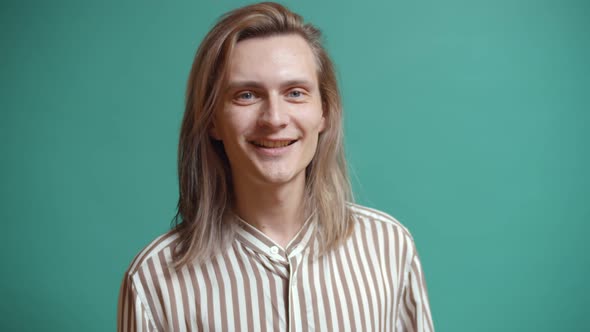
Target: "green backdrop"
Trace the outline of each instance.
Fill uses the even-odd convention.
[[[424,266],[436,330],[440,331],[586,331],[590,323],[589,287],[590,183],[589,168],[590,114],[590,1],[451,0],[447,1],[290,1],[285,3],[324,30],[326,44],[338,68],[345,108],[346,143],[357,201],[393,214],[413,232]],[[0,15],[1,117],[0,123],[2,256],[0,299],[0,331],[114,331],[117,297],[122,274],[135,254],[152,239],[168,229],[177,202],[176,149],[185,85],[192,59],[199,42],[221,13],[247,2],[227,1],[137,2],[105,1],[2,2]]]

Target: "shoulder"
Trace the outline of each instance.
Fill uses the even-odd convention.
[[[414,247],[414,241],[411,233],[406,226],[389,214],[379,210],[353,203],[347,203],[348,206],[355,220],[356,225],[355,230],[362,232],[382,233],[382,235],[391,238],[397,239],[397,242],[405,242],[411,244],[410,247]]]
[[[131,278],[132,278],[136,275],[138,271],[147,268],[148,271],[155,268],[160,269],[172,262],[171,255],[178,239],[178,233],[173,230],[171,230],[161,235],[160,235],[151,241],[143,248],[139,252],[132,260],[125,274]],[[149,264],[153,267],[150,269]]]
[[[406,235],[411,236],[410,231],[399,221],[394,217],[389,214],[379,210],[372,208],[353,203],[348,203],[348,206],[352,213],[356,221],[362,224],[378,224],[379,226],[391,229],[396,229],[402,232]]]
[[[355,226],[353,234],[353,238],[360,243],[366,243],[368,248],[370,246],[375,253],[378,260],[386,270],[393,271],[398,271],[400,275],[406,275],[409,270],[412,263],[417,257],[417,252],[415,242],[413,237],[409,230],[402,223],[392,216],[379,210],[355,204],[348,204],[355,220]]]

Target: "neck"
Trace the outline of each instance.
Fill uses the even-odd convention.
[[[269,184],[243,183],[245,182],[234,181],[235,205],[234,204],[235,213],[251,225],[255,227],[271,239],[282,247],[285,248],[300,229],[305,220],[304,198],[305,186],[305,178],[301,176],[288,183],[279,185]]]

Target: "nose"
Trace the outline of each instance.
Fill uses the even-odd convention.
[[[286,109],[286,105],[282,104],[279,96],[271,94],[263,104],[261,108],[261,113],[259,119],[259,124],[262,126],[276,128],[281,128],[286,127],[289,121],[289,116]]]

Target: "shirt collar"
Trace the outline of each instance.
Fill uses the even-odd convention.
[[[234,214],[238,226],[236,231],[237,235],[237,240],[250,249],[258,253],[265,255],[272,259],[285,263],[289,263],[289,258],[299,254],[307,247],[317,226],[316,214],[312,213],[305,222],[301,228],[285,248],[283,248],[255,227],[251,225],[238,216]]]

